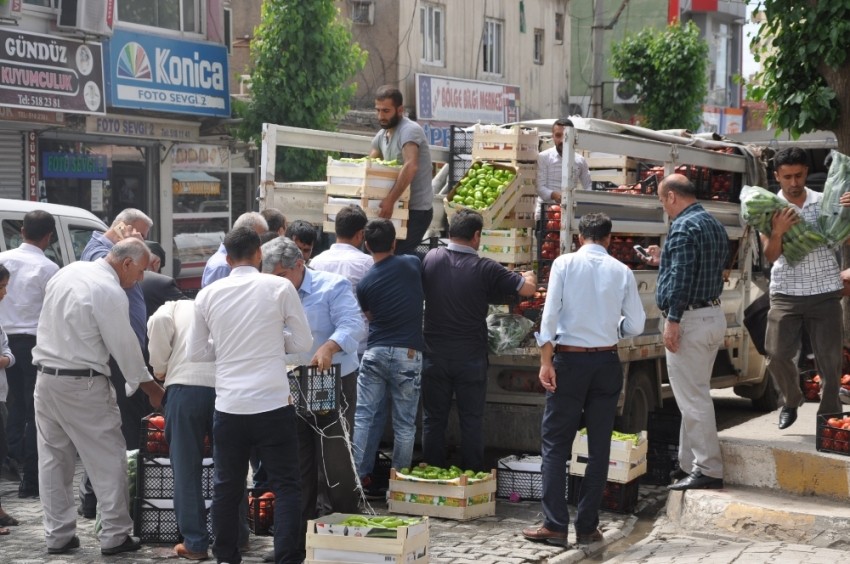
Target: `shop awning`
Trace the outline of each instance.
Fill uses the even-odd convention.
[[[175,195],[220,195],[221,191],[220,179],[203,172],[185,172],[181,171],[172,173],[172,181],[173,191]]]

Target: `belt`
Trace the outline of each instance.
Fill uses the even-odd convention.
[[[106,376],[92,369],[61,369],[48,367],[38,364],[36,366],[38,370],[44,374],[56,376],[79,377],[83,377]]]
[[[562,353],[583,353],[604,352],[617,351],[618,349],[617,345],[600,347],[585,347],[566,345],[556,345],[555,352]]]
[[[685,310],[694,310],[706,308],[711,307],[715,307],[721,305],[721,300],[718,298],[714,299],[695,302],[685,307]],[[661,310],[662,316],[666,318],[669,310]]]

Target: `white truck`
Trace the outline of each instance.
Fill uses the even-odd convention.
[[[704,207],[725,225],[736,254],[721,298],[728,325],[724,343],[716,358],[712,380],[712,388],[733,388],[738,395],[752,399],[754,408],[769,411],[777,408],[777,393],[766,371],[763,357],[757,352],[743,324],[744,310],[763,291],[765,284],[758,283],[760,251],[756,235],[742,225],[737,202],[703,200]],[[577,119],[567,131],[563,157],[571,164],[576,151],[629,157],[624,162],[651,163],[663,168],[665,176],[683,166],[692,166],[718,174],[732,173],[737,185],[764,183],[764,167],[744,146],[661,133],[604,121]],[[529,347],[490,356],[487,407],[484,424],[488,445],[515,451],[539,451],[541,419],[545,398],[537,383],[539,360],[537,348]],[[619,350],[625,381],[618,408],[618,428],[629,433],[647,428],[649,413],[672,395],[667,378],[664,348],[659,327],[660,313],[655,303],[656,270],[635,270],[647,321],[643,335],[619,341]],[[663,244],[670,222],[656,196],[596,190],[565,190],[561,208],[561,252],[568,252],[580,218],[585,212],[603,211],[613,219],[614,235],[648,243]],[[276,184],[274,177],[274,147],[287,146],[368,154],[370,138],[312,131],[268,124],[264,127],[261,170],[260,205],[279,205],[287,214],[293,204],[300,210],[320,210],[324,196],[320,186]],[[431,148],[435,161],[446,162],[449,156],[444,148]],[[564,166],[563,186],[571,186],[570,166]],[[538,123],[541,131],[548,131],[552,120]],[[443,197],[435,196],[435,217],[442,215],[437,208]],[[450,439],[459,439],[458,429],[450,427]]]

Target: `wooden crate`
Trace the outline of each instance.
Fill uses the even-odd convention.
[[[526,195],[529,190],[530,167],[523,167],[498,163],[491,163],[495,169],[509,170],[515,173],[514,179],[489,207],[476,211],[482,215],[484,229],[499,229],[504,227],[503,223],[506,217],[513,212],[520,197]],[[456,212],[461,209],[470,209],[465,206],[451,202],[461,184],[457,183],[444,198],[444,207],[449,223]],[[536,175],[536,164],[534,168]]]
[[[495,514],[495,494],[497,487],[495,468],[489,478],[472,482],[465,476],[449,481],[412,479],[400,479],[395,470],[391,471],[388,496],[388,507],[390,512],[411,515],[419,515],[458,520],[468,520]],[[445,498],[445,504],[434,504],[434,498]],[[482,502],[474,502],[473,498],[487,498]],[[415,498],[419,501],[409,501]]]
[[[611,440],[611,446],[607,482],[627,483],[646,473],[647,465],[646,457],[648,449],[648,444],[645,433],[641,434],[641,439],[637,445],[630,441]],[[579,476],[584,476],[587,464],[588,444],[586,435],[578,435],[574,441],[572,451],[572,460],[570,464],[570,473]]]
[[[635,159],[622,155],[592,152],[586,158],[592,182],[608,182],[619,185],[629,185],[634,184],[638,181],[637,168],[637,162]]]
[[[336,214],[346,206],[351,204],[360,206],[364,211],[368,219],[378,219],[380,199],[371,199],[363,197],[350,197],[328,194],[324,209],[324,219],[323,228],[325,232],[332,233],[336,230],[334,222]],[[407,235],[407,226],[409,215],[406,201],[397,201],[396,206],[390,218],[395,226],[397,239],[405,239]]]
[[[514,265],[525,264],[530,264],[532,260],[533,241],[531,231],[527,229],[520,229],[515,228],[499,230],[483,230],[479,250],[479,255],[501,263]]]
[[[419,564],[429,562],[428,548],[430,524],[427,517],[423,517],[423,522],[409,526],[402,526],[395,529],[377,529],[373,528],[334,526],[350,516],[345,514],[332,514],[308,522],[306,541],[306,563],[328,563],[333,562]]]
[[[499,128],[492,126],[484,126],[477,124],[474,130],[473,135],[472,158],[477,159],[495,161],[527,161],[536,163],[538,155],[538,149],[539,137],[536,129],[523,129],[519,126],[514,126],[510,128]]]
[[[387,196],[397,180],[401,167],[390,167],[377,164],[372,161],[365,161],[361,163],[351,163],[339,161],[329,157],[326,170],[327,180],[326,194],[338,196],[359,197],[370,199],[381,199]],[[410,187],[408,186],[399,198],[399,201],[408,201],[410,197]]]

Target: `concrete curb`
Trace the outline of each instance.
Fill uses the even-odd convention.
[[[570,549],[551,558],[547,562],[550,564],[573,564],[603,553],[607,547],[622,539],[627,537],[633,530],[638,519],[636,516],[632,515],[625,519],[622,529],[617,529],[607,530],[603,532],[603,541],[589,545],[583,546],[572,544]]]

